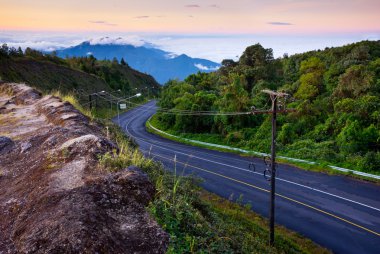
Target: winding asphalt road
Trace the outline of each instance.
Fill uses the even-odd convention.
[[[352,253],[356,254],[365,253],[380,253],[380,186],[343,176],[334,176],[301,170],[295,167],[281,164],[278,168],[278,175],[276,179],[276,223],[298,232],[336,253]],[[269,182],[264,178],[262,173],[266,166],[261,159],[254,159],[223,152],[219,152],[177,143],[147,132],[145,128],[145,123],[156,110],[155,102],[153,101],[120,115],[120,125],[127,134],[135,139],[139,145],[141,151],[162,162],[168,169],[173,170],[174,166],[174,157],[176,157],[177,173],[194,174],[204,179],[203,187],[209,191],[229,199],[232,193],[235,198],[242,194],[245,202],[252,203],[252,210],[266,217],[269,213]],[[256,172],[250,171],[247,166],[252,160],[256,165]],[[113,121],[118,122],[117,117]]]

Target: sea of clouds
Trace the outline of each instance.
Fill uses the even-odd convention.
[[[172,53],[172,55],[186,54],[194,58],[201,58],[211,60],[216,62],[220,62],[224,59],[238,59],[246,47],[254,44],[259,43],[266,48],[272,48],[275,57],[281,57],[286,53],[290,55],[318,49],[323,49],[327,47],[334,47],[364,40],[380,40],[380,33],[362,34],[351,34],[305,35],[205,35],[151,34],[143,33],[139,34],[123,33],[77,33],[38,32],[4,31],[0,31],[0,44],[7,43],[9,46],[25,48],[30,47],[38,50],[49,51],[65,48],[77,45],[87,40],[91,44],[116,44],[151,47],[158,48]]]

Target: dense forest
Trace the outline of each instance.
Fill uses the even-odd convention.
[[[252,45],[245,50],[238,61],[223,60],[221,68],[216,72],[208,74],[202,73],[191,75],[182,82],[175,80],[170,81],[164,86],[159,104],[163,108],[175,111],[181,110],[229,112],[249,112],[252,106],[259,109],[269,109],[271,105],[268,95],[261,92],[265,88],[289,93],[291,97],[286,102],[286,107],[296,109],[295,112],[278,115],[278,125],[277,146],[279,153],[297,158],[320,161],[371,172],[380,172],[380,41],[363,41],[355,44],[289,56],[285,54],[282,58],[274,59],[272,49],[265,49],[260,44]],[[155,119],[161,128],[176,133],[191,133],[204,140],[212,136],[224,143],[257,151],[266,152],[270,151],[271,126],[270,115],[229,115],[200,116],[195,115],[159,113]]]
[[[24,51],[20,48],[16,49],[3,44],[0,48],[0,80],[12,82],[24,82],[46,92],[54,90],[58,90],[62,92],[70,92],[75,89],[83,91],[87,93],[98,92],[103,90],[110,91],[118,91],[119,96],[127,96],[138,91],[145,95],[157,95],[161,86],[156,82],[152,76],[137,71],[129,67],[124,58],[119,62],[116,58],[112,60],[98,60],[92,56],[82,57],[74,57],[64,59],[57,57],[55,53],[45,54],[41,52],[28,48]]]

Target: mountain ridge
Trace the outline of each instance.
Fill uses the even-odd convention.
[[[44,92],[50,92],[55,90],[59,90],[65,93],[78,89],[82,90],[86,93],[94,93],[104,90],[109,92],[114,91],[119,91],[120,95],[125,96],[133,92],[139,91],[146,95],[149,88],[151,94],[156,94],[160,86],[152,76],[137,71],[125,65],[108,61],[99,61],[91,57],[62,59],[50,54],[45,54],[28,48],[25,52],[17,52],[12,48],[6,50],[0,47],[0,80],[11,82],[24,82],[39,89]]]
[[[143,45],[121,44],[116,44],[111,42],[92,44],[90,40],[88,40],[74,46],[56,51],[57,56],[62,58],[69,57],[82,57],[91,55],[98,59],[104,59],[111,60],[115,58],[119,61],[123,59],[133,68],[144,73],[152,75],[159,83],[163,84],[172,79],[178,79],[182,80],[192,74],[199,72],[209,72],[217,70],[220,66],[220,64],[209,60],[198,58],[193,58],[185,54],[178,55],[171,52],[165,51],[151,45],[147,46],[145,42]]]

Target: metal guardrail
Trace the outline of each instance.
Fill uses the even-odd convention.
[[[233,151],[236,151],[248,154],[255,154],[261,156],[269,156],[269,154],[237,148],[232,147],[224,145],[221,145],[194,140],[189,139],[176,136],[163,131],[156,128],[150,124],[149,119],[147,123],[148,123],[149,127],[158,132],[168,136],[188,142],[207,146],[220,148]],[[331,165],[326,165],[331,169],[347,173],[350,173],[370,178],[372,178],[380,180],[380,175],[376,175],[363,172],[335,166]],[[306,160],[293,158],[282,156],[277,156],[277,158],[285,159],[291,161],[300,162],[312,165],[316,165],[318,163]]]

